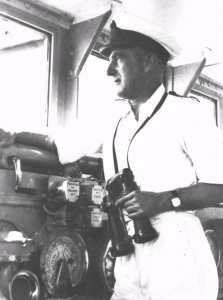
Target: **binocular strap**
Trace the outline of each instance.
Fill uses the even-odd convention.
[[[128,168],[130,169],[129,161],[128,156],[129,149],[132,142],[134,138],[137,134],[148,122],[158,111],[162,106],[165,101],[168,94],[165,92],[161,99],[155,108],[151,116],[147,117],[145,120],[137,130],[134,134],[131,140],[130,141],[129,146],[127,152],[127,160]],[[119,171],[118,169],[118,165],[117,158],[115,148],[115,140],[117,133],[118,127],[122,118],[118,121],[118,124],[117,124],[113,139],[113,158],[115,171],[116,175]]]

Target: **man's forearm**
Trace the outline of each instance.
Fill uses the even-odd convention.
[[[207,207],[212,207],[217,205],[222,202],[223,202],[223,184],[212,184],[199,182],[201,183],[185,188],[178,189],[177,191],[180,201],[181,199],[181,204],[179,208],[181,210],[194,210],[201,209]]]
[[[157,193],[136,190],[124,196],[115,202],[118,207],[125,207],[128,214],[130,218],[134,219],[139,217],[143,215],[150,217],[166,212],[175,210],[178,211],[186,211],[202,209],[206,207],[213,207],[217,205],[223,201],[223,185],[202,183],[197,184],[189,187],[178,189],[174,192],[175,191],[169,191]],[[178,206],[174,206],[174,202],[171,200],[177,197],[181,200]]]
[[[158,201],[158,209],[161,212],[159,213],[173,210],[184,211],[203,209],[203,208],[216,206],[220,203],[223,203],[223,184],[215,184],[201,183],[201,182],[189,187],[181,188],[176,190],[177,193],[168,192],[160,193],[160,197]],[[174,208],[171,200],[176,197],[180,198],[180,203],[179,207]]]

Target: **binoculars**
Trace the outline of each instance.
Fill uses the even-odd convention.
[[[138,189],[136,182],[134,181],[134,177],[132,171],[126,168],[121,171],[108,180],[106,184],[106,189],[108,193],[103,199],[103,210],[108,214],[108,218],[109,228],[112,245],[111,249],[111,253],[114,257],[118,257],[127,255],[133,252],[134,248],[132,241],[139,244],[151,241],[158,237],[156,230],[151,225],[149,218],[145,217],[141,217],[137,219],[133,220],[134,224],[135,233],[131,238],[128,234],[123,214],[122,209],[115,206],[116,201],[126,195]]]

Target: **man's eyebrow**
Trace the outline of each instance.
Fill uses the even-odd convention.
[[[116,57],[117,56],[124,56],[124,53],[118,50],[116,51],[117,50],[113,51],[109,58],[110,61],[111,59]]]

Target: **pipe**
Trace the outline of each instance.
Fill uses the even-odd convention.
[[[52,152],[57,153],[57,148],[54,142],[50,136],[36,133],[28,132],[20,132],[15,134],[15,143],[27,145],[47,150]]]
[[[8,169],[14,169],[13,157],[17,157],[22,160],[21,161],[21,162],[26,164],[31,165],[48,168],[57,168],[61,167],[57,154],[52,152],[31,146],[19,144],[16,144],[9,147],[0,149],[0,167],[2,167]]]
[[[18,262],[1,262],[0,267],[0,299],[9,299],[9,283],[18,272],[19,270],[19,266]],[[5,298],[3,296],[4,294]]]
[[[37,276],[32,272],[28,270],[22,270],[17,273],[13,278],[10,284],[9,285],[9,292],[10,300],[39,300],[40,292],[40,285]]]

